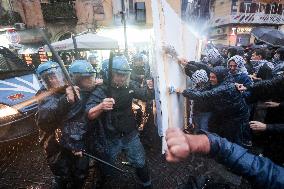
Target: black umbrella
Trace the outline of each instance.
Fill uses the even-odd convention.
[[[277,47],[284,46],[284,33],[281,31],[276,29],[270,28],[261,27],[257,27],[257,28],[252,29],[251,34],[258,40],[273,46]]]

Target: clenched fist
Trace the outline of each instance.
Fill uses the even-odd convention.
[[[166,141],[168,146],[168,150],[166,156],[166,160],[170,162],[178,162],[186,158],[192,153],[201,153],[205,154],[209,153],[210,149],[210,145],[208,137],[205,135],[189,135],[184,133],[184,132],[177,128],[171,128],[167,130],[166,135]]]
[[[115,100],[112,98],[105,98],[101,104],[100,103],[101,109],[101,110],[106,111],[114,110],[113,109],[113,105],[115,104]]]

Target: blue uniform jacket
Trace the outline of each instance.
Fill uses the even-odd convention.
[[[56,133],[59,141],[60,145],[68,149],[73,150],[84,150],[85,146],[84,136],[87,130],[87,124],[88,124],[84,110],[85,106],[86,99],[88,98],[88,93],[81,92],[81,99],[76,102],[77,103],[72,104],[68,103],[67,100],[66,95],[62,93],[57,93],[53,95],[47,97],[39,103],[36,119],[38,127],[44,132],[47,136],[54,135],[57,129],[61,129],[59,133]]]
[[[278,189],[284,188],[284,168],[280,167],[267,158],[254,155],[249,153],[248,150],[236,144],[230,142],[225,139],[218,136],[214,134],[207,133],[210,143],[210,155],[217,159],[219,162],[232,169],[232,171],[247,178],[249,180],[254,184],[255,188]]]

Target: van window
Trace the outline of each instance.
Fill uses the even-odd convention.
[[[0,72],[6,72],[10,70],[7,63],[8,63],[5,58],[4,55],[0,54]]]
[[[20,76],[27,74],[33,73],[34,72],[34,68],[31,66],[26,65],[19,57],[9,50],[3,47],[0,47],[0,79],[5,79],[13,77]]]

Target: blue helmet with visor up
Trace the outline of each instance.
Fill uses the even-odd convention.
[[[115,56],[113,59],[113,64],[112,71],[115,72],[122,74],[128,74],[132,71],[128,62],[125,56]]]
[[[73,82],[76,85],[81,89],[84,90],[92,90],[95,85],[96,74],[96,70],[93,67],[88,61],[84,60],[76,60],[70,65],[69,70],[69,72]]]
[[[40,64],[37,69],[36,72],[42,83],[45,87],[47,89],[55,88],[59,88],[64,86],[67,84],[62,71],[58,63],[51,61],[47,61],[47,62]]]
[[[69,73],[72,75],[76,75],[77,74],[84,76],[95,76],[96,72],[96,71],[93,67],[88,61],[84,60],[76,60],[70,65],[69,69]]]

